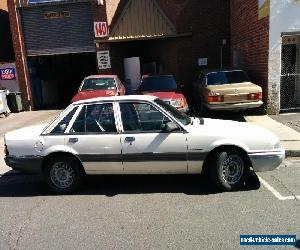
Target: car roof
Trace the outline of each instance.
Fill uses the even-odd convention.
[[[105,102],[124,101],[152,101],[158,98],[154,96],[144,95],[127,95],[125,96],[118,96],[102,97],[94,98],[83,100],[78,101],[73,103],[75,105],[92,103],[97,102]]]
[[[91,75],[86,77],[85,78],[85,79],[98,78],[115,78],[119,76],[115,75]]]

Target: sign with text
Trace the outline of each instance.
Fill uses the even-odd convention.
[[[0,69],[0,79],[3,80],[15,80],[16,78],[16,73],[15,68],[4,68]]]
[[[98,51],[97,53],[98,69],[110,69],[111,67],[110,54],[108,50],[106,51]]]
[[[110,34],[109,33],[108,27],[106,22],[94,22],[94,29],[95,37],[99,38],[100,37],[106,37]]]
[[[59,2],[64,1],[66,0],[28,0],[28,4],[35,4],[44,3],[55,2]]]
[[[258,14],[258,18],[259,20],[265,18],[263,17],[268,17],[270,13],[270,0],[258,0],[258,8],[259,6]]]
[[[51,19],[66,18],[70,17],[70,12],[68,11],[62,11],[58,12],[48,12],[44,13],[44,18],[47,19]]]
[[[198,58],[198,66],[207,66],[208,64],[208,59],[206,58]]]

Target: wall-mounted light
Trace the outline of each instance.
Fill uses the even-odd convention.
[[[98,1],[98,5],[103,5],[104,4],[104,0],[96,0]]]

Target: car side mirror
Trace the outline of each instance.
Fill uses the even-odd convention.
[[[178,126],[173,122],[169,122],[165,124],[164,131],[168,133],[170,133],[174,131],[178,130]]]

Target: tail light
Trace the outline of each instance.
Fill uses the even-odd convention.
[[[8,149],[6,143],[4,146],[4,155],[7,156],[9,155]]]
[[[262,100],[262,92],[257,92],[259,93],[252,93],[248,94],[248,98],[246,99],[251,100]]]
[[[224,96],[222,95],[215,95],[213,96],[209,96],[207,97],[207,101],[208,103],[219,102],[224,102]]]

